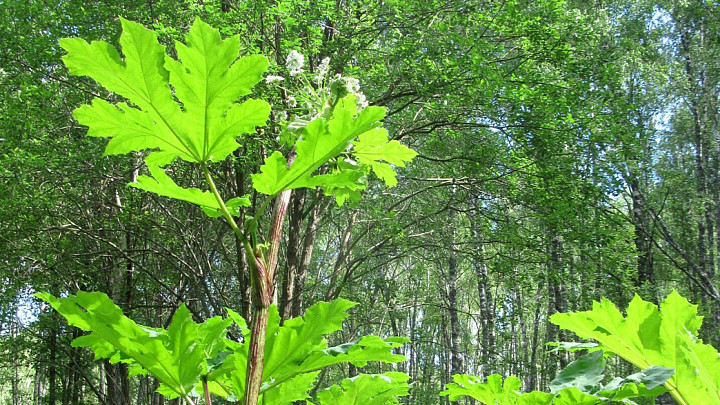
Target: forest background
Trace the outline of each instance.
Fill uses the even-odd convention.
[[[81,290],[106,292],[132,319],[150,326],[166,326],[175,309],[184,302],[198,320],[223,314],[226,307],[249,316],[249,281],[240,243],[222,222],[210,220],[197,208],[125,187],[144,172],[141,155],[102,157],[105,142],[85,137],[86,129],[73,121],[71,110],[95,97],[116,99],[89,79],[70,76],[62,63],[58,39],[72,36],[118,44],[119,15],[156,30],[165,44],[182,37],[197,16],[228,35],[240,34],[243,50],[268,56],[271,74],[288,77],[282,86],[262,83],[255,91],[274,105],[269,130],[245,139],[242,152],[213,169],[220,188],[239,196],[251,192],[246,178],[279,143],[272,131],[294,110],[288,100],[304,90],[288,76],[285,61],[293,49],[305,55],[305,71],[312,72],[328,57],[330,72],[358,78],[369,103],[389,109],[384,124],[391,136],[419,152],[391,189],[369,186],[358,205],[341,207],[317,190],[293,192],[279,267],[277,301],[283,318],[298,316],[312,303],[342,297],[359,303],[337,342],[368,334],[411,338],[401,350],[408,360],[392,367],[410,374],[414,386],[405,404],[433,404],[448,401],[437,396],[454,374],[514,374],[522,378],[526,390],[543,389],[572,356],[549,352],[544,343],[577,339],[548,322],[553,313],[587,309],[603,296],[624,308],[635,293],[654,303],[674,288],[698,305],[705,318],[701,338],[717,347],[720,342],[720,116],[720,5],[710,1],[523,1],[354,1],[350,0],[234,1],[29,1],[10,1],[0,6],[0,403],[21,404],[161,403],[152,377],[128,377],[126,367],[95,361],[89,351],[69,346],[80,333],[30,295],[43,290],[60,296]],[[181,172],[185,185],[199,181],[198,172]],[[616,374],[628,374],[631,366],[615,361]],[[336,371],[351,376],[359,371],[347,366]]]

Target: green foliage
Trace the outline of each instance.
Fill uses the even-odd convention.
[[[250,89],[260,80],[268,65],[265,57],[257,55],[238,58],[239,42],[237,37],[221,40],[218,31],[197,19],[188,33],[185,44],[175,43],[178,60],[170,58],[157,40],[156,34],[139,24],[121,19],[123,32],[120,38],[124,61],[113,47],[104,42],[88,43],[82,39],[62,39],[60,44],[68,53],[63,59],[71,74],[89,76],[109,90],[126,98],[133,104],[121,103],[114,105],[105,100],[97,98],[89,105],[80,106],[73,114],[79,123],[88,126],[88,135],[111,138],[105,150],[105,154],[122,154],[150,149],[156,150],[147,157],[146,161],[153,178],[141,175],[134,187],[198,205],[210,216],[220,216],[222,203],[211,193],[195,189],[185,189],[177,185],[160,167],[168,164],[178,157],[187,161],[204,164],[209,161],[222,161],[239,146],[235,139],[242,134],[251,132],[268,121],[270,106],[266,101],[249,99],[239,104],[235,101],[250,93]],[[228,201],[230,214],[237,215],[240,207],[248,206],[250,200],[243,198]]]
[[[714,269],[701,255],[715,251],[711,239],[703,250],[697,234],[717,222],[701,205],[717,206],[710,187],[707,196],[697,191],[697,184],[718,185],[714,133],[715,103],[718,41],[698,40],[717,38],[717,2],[606,2],[558,1],[456,2],[421,1],[349,2],[296,0],[279,2],[4,2],[0,8],[3,94],[0,99],[2,172],[2,310],[25,300],[11,291],[27,285],[32,291],[73,291],[75,285],[130,292],[128,307],[156,307],[167,302],[163,286],[186,286],[183,291],[202,291],[209,280],[214,302],[237,302],[240,273],[219,222],[188,223],[195,216],[181,204],[161,208],[142,193],[119,187],[136,164],[134,156],[100,158],[98,139],[83,139],[65,110],[97,91],[113,105],[124,96],[105,92],[87,78],[67,77],[59,63],[58,37],[71,35],[116,44],[121,30],[116,15],[155,25],[163,46],[183,37],[197,14],[227,35],[240,34],[242,56],[265,50],[274,74],[287,74],[282,59],[292,48],[307,52],[309,75],[322,57],[329,56],[336,71],[358,75],[369,98],[394,111],[387,123],[420,147],[426,157],[414,170],[413,179],[391,193],[378,193],[360,209],[352,232],[344,214],[331,209],[317,220],[317,241],[306,283],[321,297],[327,288],[352,294],[355,301],[375,302],[380,293],[386,305],[369,305],[358,325],[388,330],[391,325],[412,336],[417,378],[414,401],[435,404],[439,351],[448,349],[435,344],[448,332],[447,313],[453,306],[428,306],[425,299],[446,291],[440,264],[456,246],[437,232],[458,232],[459,297],[459,317],[460,354],[472,353],[473,363],[505,370],[510,364],[549,382],[555,369],[534,354],[555,328],[533,328],[533,314],[559,307],[585,308],[595,294],[604,294],[624,310],[627,292],[675,287],[701,295],[715,283],[702,279]],[[72,364],[85,359],[86,350],[59,350],[57,361],[48,361],[50,340],[64,347],[69,335],[53,321],[29,332],[39,340],[23,359],[40,379],[52,364]],[[222,192],[249,188],[231,184],[236,167],[258,167],[259,143],[272,154],[276,134],[265,128],[252,135],[251,154],[223,167]],[[709,111],[701,133],[706,141],[692,140],[694,120],[690,108],[699,94],[700,111]],[[282,109],[284,93],[298,97],[298,78],[286,76],[287,92],[267,90],[273,106]],[[196,183],[183,164],[165,169],[180,187]],[[476,352],[471,346],[477,331],[473,317],[481,308],[482,332],[493,340]],[[685,78],[682,45],[689,45],[696,60],[695,78]],[[58,392],[71,385],[74,367],[58,368]],[[336,256],[338,235],[347,228],[352,249]],[[322,201],[307,193],[304,216],[310,218]],[[643,285],[640,258],[651,263],[653,283]],[[702,150],[709,178],[704,179],[692,156]],[[459,180],[457,197],[450,197],[442,178]],[[476,281],[484,281],[492,295],[475,299]],[[342,258],[332,277],[320,265]],[[647,198],[633,211],[629,191]],[[398,196],[408,203],[405,209],[388,211]],[[705,320],[703,340],[719,329]],[[473,268],[487,264],[488,277],[476,277]],[[107,200],[118,192],[123,212]],[[137,265],[123,282],[126,261]],[[307,112],[301,100],[289,116]],[[447,207],[458,213],[456,221],[447,221]],[[634,238],[647,240],[648,250],[634,245]],[[85,369],[89,385],[98,370]],[[337,163],[341,170],[354,166],[346,159]],[[653,117],[660,112],[665,124],[658,127]],[[209,249],[208,255],[190,248],[201,245]],[[707,305],[706,312],[717,315],[717,305]],[[316,115],[313,110],[297,135]],[[4,367],[2,381],[15,367]],[[335,170],[323,166],[314,175]],[[195,302],[200,308],[210,308],[209,302]],[[624,182],[639,179],[631,190]],[[708,82],[707,93],[695,87]]]
[[[213,317],[200,324],[194,322],[188,310],[183,304],[176,312],[167,330],[142,326],[125,317],[120,309],[103,293],[79,292],[76,296],[57,298],[49,294],[37,294],[67,319],[69,324],[90,333],[75,339],[72,346],[89,348],[94,351],[96,359],[108,359],[113,363],[123,362],[130,365],[133,374],[152,373],[162,384],[158,391],[169,398],[187,398],[202,392],[201,380],[207,381],[211,392],[219,396],[242,399],[244,394],[248,345],[227,338],[227,330],[234,321],[240,329],[245,341],[250,337],[246,322],[235,312],[228,310],[229,318]],[[325,336],[340,329],[354,303],[340,299],[330,302],[321,302],[309,308],[304,318],[290,319],[281,326],[277,309],[272,306],[268,321],[265,359],[261,400],[274,404],[288,404],[309,398],[308,393],[314,386],[320,370],[334,364],[349,363],[361,367],[372,361],[393,363],[406,360],[404,356],[392,353],[407,339],[367,336],[353,342],[329,348]],[[332,387],[333,398],[358,398],[359,404],[372,403],[393,403],[395,395],[407,395],[407,376],[401,373],[391,373],[384,376],[360,376],[356,380],[343,382],[342,388]],[[331,397],[319,395],[320,404],[330,403]],[[376,402],[363,402],[363,398],[371,399]]]
[[[359,162],[370,166],[375,174],[385,182],[387,186],[392,187],[397,184],[395,169],[390,164],[400,167],[404,167],[404,163],[413,159],[418,153],[406,147],[395,140],[388,142],[388,134],[386,129],[378,128],[360,135],[357,142],[355,142],[353,155],[358,158]]]
[[[551,394],[534,392],[529,394],[519,394],[520,380],[515,377],[508,377],[503,384],[501,375],[491,375],[485,383],[475,377],[460,375],[454,376],[455,384],[450,384],[441,395],[449,395],[451,400],[466,396],[470,396],[486,404],[509,403],[558,404],[562,403],[591,404],[624,401],[639,397],[653,397],[669,391],[679,404],[720,404],[720,357],[716,349],[703,343],[697,336],[703,318],[697,315],[697,308],[674,291],[661,303],[661,309],[636,295],[627,308],[625,316],[607,299],[595,303],[591,311],[578,312],[552,315],[551,321],[561,327],[572,331],[582,338],[597,340],[598,344],[594,351],[579,358],[568,365],[550,384]],[[605,362],[602,351],[617,355],[644,370],[623,378],[616,377],[603,386]],[[578,346],[588,347],[588,344],[575,345],[563,343],[556,346],[573,350]]]
[[[124,58],[106,42],[88,43],[81,39],[64,39],[59,43],[68,53],[63,59],[71,74],[89,76],[109,90],[122,96],[131,102],[114,105],[97,97],[91,105],[80,106],[74,113],[76,120],[89,128],[87,135],[110,138],[105,154],[123,154],[134,151],[155,150],[145,159],[153,178],[142,176],[134,187],[198,205],[210,216],[220,216],[223,204],[212,193],[180,187],[160,169],[177,158],[201,164],[224,159],[240,146],[235,138],[266,124],[271,108],[266,101],[250,99],[237,105],[236,100],[248,94],[269,66],[266,58],[259,55],[238,58],[240,42],[236,36],[222,40],[218,31],[196,18],[186,38],[186,44],[175,42],[178,61],[166,55],[154,32],[136,23],[121,19],[123,30],[120,40]],[[358,113],[355,97],[350,95],[325,108],[303,127],[295,148],[297,154],[291,166],[280,151],[274,151],[260,168],[260,173],[252,175],[253,188],[271,197],[289,189],[323,187],[328,194],[338,191],[338,201],[342,204],[348,194],[365,188],[363,166],[339,165],[329,173],[312,176],[317,169],[346,152],[354,139],[359,138],[354,154],[390,186],[396,185],[395,170],[390,164],[401,167],[415,156],[415,152],[395,141],[388,142],[387,132],[380,127],[386,109],[379,107],[367,107]],[[228,209],[236,215],[239,208],[250,204],[244,199]]]
[[[397,372],[389,372],[383,374],[375,375],[365,374],[343,380],[341,385],[335,385],[317,394],[317,405],[378,405],[395,404],[399,403],[397,397],[406,396],[410,393],[408,383],[409,378],[406,374]]]
[[[239,42],[236,37],[221,40],[218,32],[197,18],[186,38],[187,44],[176,43],[177,61],[165,55],[165,50],[158,42],[155,33],[139,24],[121,19],[123,32],[120,38],[124,60],[111,45],[100,41],[89,44],[82,39],[64,39],[59,42],[68,53],[63,59],[71,74],[89,76],[109,90],[128,99],[134,106],[123,103],[114,106],[101,99],[94,99],[92,106],[83,106],[75,111],[75,117],[80,123],[89,127],[89,135],[112,138],[106,149],[106,154],[118,154],[158,148],[167,163],[176,157],[196,163],[222,160],[238,147],[235,138],[266,122],[271,108],[265,101],[249,100],[242,104],[234,104],[237,99],[250,93],[250,89],[260,80],[268,65],[266,58],[257,55],[238,58]]]
[[[120,308],[113,303],[105,294],[96,292],[78,292],[78,295],[58,299],[47,293],[37,294],[37,297],[46,301],[68,320],[69,324],[91,333],[75,340],[73,346],[88,347],[95,351],[96,358],[109,358],[112,363],[121,362],[131,364],[135,374],[149,372],[161,382],[163,392],[173,392],[174,396],[187,397],[193,389],[207,365],[206,351],[212,354],[229,323],[219,324],[216,318],[208,319],[207,324],[218,326],[214,328],[200,327],[192,321],[189,311],[184,305],[178,309],[167,331],[159,331],[144,327],[124,316]]]
[[[551,321],[561,327],[572,331],[582,338],[596,340],[603,350],[614,353],[638,367],[660,366],[674,369],[675,373],[664,385],[680,404],[720,404],[720,358],[716,349],[703,343],[697,336],[703,318],[697,315],[697,305],[692,305],[674,290],[660,305],[661,311],[654,304],[645,301],[636,295],[627,308],[625,317],[610,301],[604,299],[600,302],[595,302],[591,311],[552,315]]]
[[[454,383],[448,384],[445,391],[440,393],[441,396],[448,396],[450,401],[455,401],[463,397],[471,397],[479,401],[484,404],[489,404],[493,405],[497,403],[510,404],[517,403],[518,393],[521,387],[521,383],[520,379],[514,376],[510,376],[503,381],[502,376],[495,374],[488,376],[486,382],[483,382],[481,378],[473,376],[457,374],[452,376]]]
[[[136,182],[129,184],[129,186],[158,194],[159,195],[168,197],[193,203],[201,207],[206,214],[212,217],[219,217],[221,214],[221,208],[218,201],[212,193],[195,188],[184,188],[179,186],[167,175],[163,169],[157,166],[147,165],[152,177],[143,175],[139,176]],[[239,197],[227,201],[225,204],[231,214],[238,216],[240,207],[249,207],[251,204],[249,197]]]
[[[329,348],[324,335],[341,330],[342,323],[347,317],[347,310],[356,304],[340,299],[327,303],[321,302],[309,308],[303,318],[295,318],[287,321],[280,327],[280,318],[276,308],[271,306],[268,322],[263,377],[264,385],[260,392],[274,398],[279,392],[283,392],[283,397],[288,398],[294,394],[293,401],[306,399],[314,378],[307,382],[302,376],[308,374],[316,375],[322,368],[341,363],[349,363],[362,367],[369,361],[380,361],[393,363],[405,360],[404,356],[393,354],[391,349],[399,346],[407,340],[399,338],[382,339],[374,336],[366,336],[357,341]],[[247,346],[243,346],[230,355],[226,361],[228,369],[235,369],[230,374],[228,384],[238,398],[244,391],[246,374],[244,366],[247,359]],[[303,384],[308,388],[294,391],[289,389]]]
[[[111,138],[104,153],[115,154],[153,150],[145,160],[152,177],[142,175],[130,186],[200,206],[210,217],[224,216],[242,242],[253,278],[272,279],[275,268],[269,268],[256,237],[258,218],[276,195],[290,189],[322,187],[327,194],[335,193],[340,204],[366,186],[367,166],[347,163],[353,141],[359,137],[359,156],[389,185],[395,185],[395,170],[388,164],[403,165],[416,154],[396,141],[388,142],[387,132],[380,128],[386,109],[372,106],[359,111],[354,94],[324,105],[311,121],[293,129],[301,133],[288,160],[279,150],[272,153],[251,180],[256,191],[268,195],[245,229],[240,229],[232,218],[251,205],[249,197],[237,197],[224,202],[208,169],[208,163],[223,160],[239,147],[236,138],[266,124],[271,108],[266,101],[250,99],[237,104],[258,83],[269,66],[266,57],[258,55],[239,57],[240,43],[238,36],[222,40],[218,31],[196,18],[184,42],[175,42],[176,60],[166,54],[155,33],[136,23],[121,19],[123,30],[120,41],[124,58],[108,43],[69,39],[59,42],[68,53],[63,59],[71,74],[88,76],[130,102],[114,104],[99,98],[75,111],[76,120],[89,128],[88,135]],[[341,300],[310,307],[305,318],[288,319],[281,328],[277,309],[270,308],[266,332],[258,330],[248,337],[245,322],[231,312],[230,316],[244,332],[244,341],[259,344],[252,349],[224,338],[229,323],[213,318],[200,325],[193,322],[186,308],[180,308],[167,331],[144,328],[133,323],[104,295],[79,293],[76,297],[58,300],[46,294],[40,295],[74,325],[92,333],[77,343],[93,348],[97,356],[133,364],[135,373],[152,373],[164,384],[158,391],[170,397],[184,397],[185,401],[202,379],[215,394],[242,399],[248,387],[247,403],[256,403],[258,392],[264,402],[287,403],[305,399],[321,369],[345,361],[362,367],[369,361],[398,362],[405,358],[391,353],[403,340],[368,337],[330,349],[323,335],[339,330],[353,303]],[[162,168],[178,158],[200,165],[211,192],[178,186]],[[264,286],[253,282],[253,290],[266,297],[272,289],[272,281]],[[333,165],[320,174],[312,175],[325,164]],[[281,228],[285,212],[274,219]],[[275,248],[279,245],[279,235],[273,235]],[[255,315],[266,316],[267,312],[256,311]],[[248,371],[264,370],[247,376]]]
[[[377,127],[380,121],[385,115],[385,108],[369,107],[357,114],[354,97],[348,96],[340,101],[335,107],[331,118],[327,121],[321,117],[317,118],[305,127],[301,138],[296,145],[297,156],[291,166],[287,168],[287,161],[280,152],[276,151],[269,157],[261,168],[261,173],[252,175],[254,189],[265,194],[274,195],[284,190],[322,185],[353,188],[362,187],[358,182],[361,173],[353,170],[311,177],[311,174],[322,165],[346,150],[351,141],[357,137]]]
[[[499,374],[489,375],[486,382],[477,377],[465,375],[453,375],[454,384],[448,384],[447,389],[441,393],[453,401],[466,396],[474,398],[484,404],[516,404],[539,405],[583,404],[590,405],[617,402],[625,402],[630,399],[641,397],[655,397],[667,391],[662,386],[672,374],[672,370],[661,367],[652,367],[624,378],[616,377],[606,385],[600,384],[604,377],[605,362],[602,351],[598,350],[580,357],[562,370],[550,384],[550,393],[536,391],[528,393],[520,393],[521,380],[513,375],[503,380]]]
[[[642,397],[655,397],[667,391],[661,387],[672,375],[674,371],[663,367],[650,367],[642,371],[623,378],[619,377],[614,378],[606,385],[601,384],[604,378],[605,361],[602,350],[598,350],[583,356],[572,362],[556,376],[554,380],[550,382],[550,389],[552,393],[559,393],[568,388],[577,388],[580,392],[595,396],[602,400],[613,401],[620,401],[631,398]]]

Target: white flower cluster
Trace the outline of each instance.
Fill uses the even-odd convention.
[[[305,57],[300,53],[296,50],[292,50],[286,59],[286,67],[289,69],[291,77],[296,75],[304,72],[303,68],[305,61]]]
[[[266,75],[265,82],[268,84],[275,82],[280,82],[285,80],[285,78],[281,76],[273,75],[268,75],[267,77]]]
[[[317,79],[320,80],[325,77],[326,73],[327,74],[329,70],[330,57],[327,57],[322,60],[318,66],[317,71]]]
[[[360,92],[356,94],[356,104],[359,112],[360,111],[361,111],[369,105],[369,103],[364,94],[364,93]]]
[[[349,94],[355,95],[358,110],[361,110],[368,106],[368,102],[365,95],[360,90],[360,84],[358,79],[351,77],[343,77],[339,74],[337,74],[330,84],[330,89],[332,96],[339,99]]]

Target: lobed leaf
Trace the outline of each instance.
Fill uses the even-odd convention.
[[[163,154],[165,163],[177,157],[192,162],[220,161],[239,147],[235,140],[241,134],[253,131],[255,127],[264,125],[269,117],[270,107],[266,101],[248,100],[241,104],[235,104],[239,98],[248,94],[253,86],[259,82],[268,65],[265,57],[256,55],[239,58],[239,41],[237,37],[221,39],[219,32],[197,18],[186,37],[186,44],[176,42],[177,61],[166,55],[164,47],[158,43],[156,34],[140,25],[120,18],[123,30],[120,40],[123,58],[113,46],[101,41],[89,43],[81,39],[62,39],[59,44],[69,53],[62,58],[71,74],[90,77],[109,90],[127,99],[131,104],[119,103],[115,106],[105,100],[95,99],[91,105],[82,106],[73,113],[80,124],[88,126],[90,136],[111,138],[105,154],[119,154],[156,148]]]
[[[341,329],[343,321],[348,317],[347,311],[357,304],[345,300],[339,299],[331,302],[320,302],[310,307],[304,316],[288,320],[280,327],[280,318],[276,307],[272,306],[269,313],[266,340],[265,362],[263,372],[263,383],[260,390],[262,396],[268,403],[283,404],[307,398],[307,392],[313,388],[313,383],[320,370],[333,364],[348,363],[362,366],[371,361],[379,361],[392,363],[406,360],[404,356],[394,354],[392,350],[408,340],[400,338],[383,339],[372,336],[366,336],[357,341],[329,348],[325,336]],[[238,345],[225,361],[223,368],[225,372],[225,380],[236,398],[242,399],[244,395],[245,379],[245,369],[247,362],[247,345]]]
[[[561,327],[572,331],[582,338],[596,340],[602,349],[616,354],[642,369],[652,366],[660,366],[674,370],[674,375],[665,382],[665,386],[680,404],[720,404],[720,358],[716,349],[701,342],[696,335],[703,318],[697,315],[697,306],[692,305],[674,290],[661,304],[661,310],[651,303],[644,301],[636,295],[626,310],[627,316],[623,316],[617,308],[607,300],[594,303],[592,311],[552,315],[551,321]]]
[[[354,145],[352,153],[358,160],[361,163],[369,165],[375,174],[384,181],[387,186],[392,187],[397,184],[396,175],[396,171],[391,165],[398,167],[405,167],[405,162],[412,160],[418,153],[400,143],[396,140],[388,141],[388,132],[383,128],[376,128],[360,135]]]
[[[73,346],[93,349],[96,359],[107,358],[114,363],[121,362],[129,364],[133,375],[150,373],[162,383],[158,392],[170,398],[191,396],[202,391],[201,376],[208,381],[208,387],[214,395],[243,399],[248,345],[226,338],[228,329],[234,321],[247,342],[249,332],[245,320],[233,311],[228,309],[229,318],[213,317],[200,324],[193,322],[190,313],[184,305],[178,308],[167,330],[139,325],[128,318],[105,294],[78,292],[76,296],[58,299],[49,294],[37,294],[67,319],[69,324],[91,333],[74,340]],[[335,364],[351,363],[361,367],[372,361],[393,363],[406,360],[404,356],[393,353],[393,349],[401,346],[408,339],[367,336],[357,341],[329,348],[325,336],[339,330],[355,303],[341,299],[330,302],[322,302],[309,307],[305,316],[288,320],[281,326],[277,308],[271,306],[267,330],[265,363],[261,396],[266,403],[288,404],[307,399],[321,369]],[[373,397],[381,398],[377,392]]]
[[[221,209],[219,203],[212,193],[194,188],[184,188],[177,185],[160,167],[147,165],[152,177],[142,175],[138,177],[136,182],[128,184],[128,186],[154,193],[163,196],[193,203],[201,207],[208,216],[217,217],[221,216]],[[239,216],[241,207],[247,207],[252,204],[247,196],[232,199],[226,202],[226,206],[233,215]]]
[[[95,353],[96,358],[108,358],[112,363],[123,362],[131,365],[133,374],[144,374],[149,372],[162,383],[159,391],[170,397],[184,397],[191,394],[201,375],[207,371],[207,357],[217,353],[230,322],[216,317],[210,319],[200,326],[194,322],[188,309],[183,304],[177,309],[167,330],[143,327],[125,316],[119,307],[103,293],[89,293],[80,291],[74,296],[59,298],[44,293],[35,295],[45,301],[67,319],[68,323],[90,333],[75,340],[72,344],[77,347],[90,347]]]
[[[595,352],[584,355],[567,365],[550,383],[549,388],[552,393],[556,393],[568,387],[575,387],[585,392],[591,391],[603,380],[604,376],[605,362],[602,351],[595,351]]]
[[[409,395],[409,377],[405,373],[395,372],[389,372],[382,374],[375,375],[367,374],[362,374],[355,377],[343,380],[340,385],[335,385],[317,394],[317,400],[319,405],[374,405],[399,404],[397,397],[405,396]]]
[[[330,160],[337,157],[348,148],[350,142],[360,135],[380,125],[379,121],[385,116],[385,109],[378,107],[368,107],[355,116],[356,108],[348,102],[338,102],[329,121],[320,116],[308,124],[303,130],[301,139],[296,143],[296,156],[292,165],[287,168],[287,160],[280,152],[276,151],[268,157],[260,169],[260,173],[252,174],[253,186],[258,192],[269,195],[276,195],[284,190],[291,189],[321,186],[328,184],[334,187],[358,187],[357,177],[333,174],[322,176],[311,176],[315,171]],[[346,96],[348,100],[354,99],[353,96]]]
[[[453,375],[453,379],[454,383],[447,384],[446,389],[439,394],[442,396],[448,396],[450,401],[456,401],[463,397],[470,397],[479,401],[484,404],[495,405],[496,403],[509,404],[518,404],[519,392],[521,385],[520,379],[514,376],[509,376],[503,381],[503,377],[497,374],[488,375],[486,382],[479,377],[464,375]],[[541,395],[535,394],[544,400],[553,398],[552,394]]]
[[[563,405],[580,404],[591,405],[615,402],[627,403],[632,398],[657,396],[667,391],[661,386],[672,374],[672,370],[660,367],[651,368],[624,378],[615,378],[606,387],[600,383],[604,378],[605,362],[602,351],[594,351],[575,360],[562,370],[550,384],[550,393],[538,392],[522,393],[520,389],[521,383],[517,377],[511,376],[503,380],[501,376],[496,374],[488,376],[486,383],[477,377],[462,375],[453,375],[454,383],[448,385],[440,395],[449,396],[450,402],[465,397],[473,398],[484,404],[516,404],[539,405],[546,404]]]

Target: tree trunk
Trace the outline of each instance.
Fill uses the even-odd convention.
[[[109,361],[105,360],[104,368],[105,368],[107,380],[107,392],[106,399],[109,405],[119,405],[130,404],[130,383],[128,375],[128,367],[124,364],[110,364]]]
[[[703,278],[713,283],[716,270],[715,254],[720,240],[715,238],[716,227],[720,227],[714,221],[718,216],[714,206],[716,185],[713,181],[718,174],[712,172],[719,156],[710,157],[713,151],[710,132],[718,113],[718,95],[717,88],[718,80],[708,75],[708,68],[703,58],[703,52],[708,35],[706,23],[693,14],[679,14],[674,16],[676,20],[676,25],[680,38],[680,50],[684,63],[685,72],[690,91],[687,96],[690,112],[692,116],[697,199],[701,202],[697,205],[701,211],[697,217],[697,268]],[[702,297],[703,304],[712,308],[708,317],[706,330],[717,330],[720,320],[720,308],[711,302],[711,298],[704,293]],[[711,343],[717,343],[718,336],[710,336]]]
[[[450,374],[463,374],[463,361],[460,346],[460,325],[459,321],[457,296],[458,290],[457,286],[458,282],[458,261],[456,249],[457,244],[456,237],[456,233],[454,229],[454,215],[450,214],[449,224],[453,229],[451,237],[448,261],[448,284],[447,288],[448,304],[448,308],[450,320],[451,367]]]
[[[538,382],[538,377],[537,356],[538,352],[539,330],[541,309],[541,305],[537,303],[535,311],[533,327],[533,333],[531,347],[530,367],[527,391],[538,390],[540,389]],[[539,297],[542,292],[542,287],[541,283],[538,283],[536,295]]]
[[[559,328],[550,322],[550,317],[554,314],[560,312],[565,312],[565,304],[564,289],[562,283],[562,263],[560,258],[560,254],[562,243],[560,237],[551,232],[549,238],[548,255],[549,257],[547,283],[549,301],[548,302],[546,323],[547,327],[547,342],[553,342],[561,339]],[[546,383],[553,378],[559,370],[563,368],[569,361],[566,353],[555,356],[549,355],[545,364],[545,369],[543,375]]]
[[[657,304],[658,300],[657,289],[655,282],[653,266],[653,258],[652,221],[650,215],[645,206],[639,182],[636,176],[633,176],[629,183],[632,205],[632,217],[635,233],[635,237],[634,241],[637,254],[637,275],[636,284],[639,291],[645,292],[645,298]]]
[[[20,356],[18,352],[18,345],[11,343],[11,347],[13,352],[11,362],[13,369],[11,379],[11,391],[12,405],[20,405],[19,379],[19,369],[20,367],[19,362]],[[16,318],[17,310],[13,310],[10,328],[11,332],[11,342],[12,342],[17,338],[19,326],[18,322]]]
[[[300,245],[301,241],[301,232],[303,217],[303,213],[306,191],[304,190],[296,190],[292,197],[291,207],[289,215],[289,225],[288,240],[285,269],[282,281],[280,305],[279,309],[282,321],[293,317],[292,304],[294,300],[295,286],[301,261],[302,250]]]
[[[298,268],[292,294],[292,309],[291,314],[293,318],[302,315],[303,305],[303,295],[306,277],[310,267],[316,234],[319,227],[320,219],[328,209],[330,202],[317,202],[309,213],[304,235],[300,264]]]
[[[493,300],[490,285],[487,265],[484,257],[485,251],[485,246],[483,242],[479,242],[479,255],[476,259],[475,268],[478,287],[478,295],[480,308],[482,341],[480,357],[484,375],[492,374],[494,371],[495,333]]]
[[[106,385],[107,377],[105,370],[105,362],[99,362],[99,390],[100,396],[97,400],[102,404],[106,403],[107,391]]]
[[[50,342],[50,348],[48,378],[49,392],[48,405],[55,405],[57,400],[56,393],[56,380],[57,372],[56,368],[57,354],[57,331],[54,323],[53,327],[51,329],[49,338]],[[52,317],[54,321],[58,322],[55,316]]]
[[[706,188],[705,147],[703,131],[698,102],[698,97],[694,94],[690,94],[689,99],[690,110],[693,120],[693,139],[695,144],[694,153],[696,176],[696,190],[698,198],[703,199],[706,197]],[[697,89],[696,83],[698,79],[695,64],[691,52],[690,35],[683,24],[678,24],[680,36],[681,49],[684,62],[685,73],[690,84],[691,88],[695,89],[694,93],[697,93],[703,89]],[[697,267],[699,272],[707,275],[707,241],[706,216],[704,211],[706,210],[706,204],[702,203],[700,206],[703,212],[699,215],[697,220],[698,238],[698,256]]]

